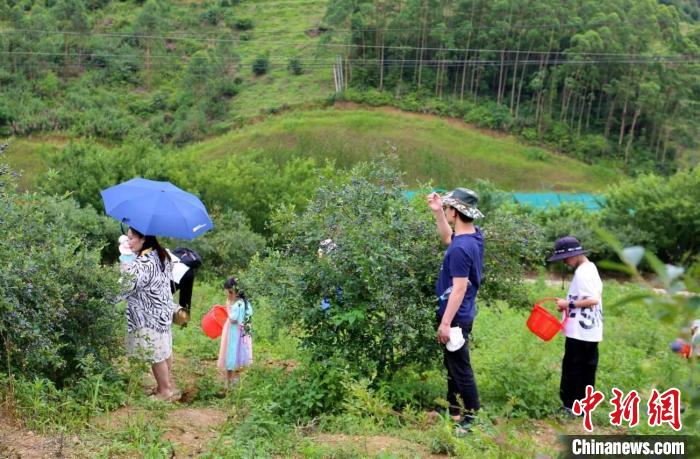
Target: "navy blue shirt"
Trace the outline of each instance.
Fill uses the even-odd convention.
[[[436,284],[436,294],[439,300],[438,316],[441,318],[444,314],[452,287],[454,277],[466,277],[469,281],[465,295],[460,306],[453,319],[457,322],[470,322],[474,320],[476,313],[475,299],[480,285],[483,262],[483,239],[481,231],[477,226],[475,234],[463,234],[452,237],[452,241],[446,250],[444,260]]]

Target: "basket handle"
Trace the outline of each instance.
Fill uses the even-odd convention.
[[[550,301],[554,302],[558,301],[556,297],[545,297],[535,302],[535,305],[542,307],[542,303]],[[564,329],[569,317],[568,309],[567,309],[564,315],[564,317],[561,324],[562,328],[562,330]]]
[[[536,301],[535,304],[539,306],[542,306],[542,303],[549,302],[549,301],[554,302],[556,302],[557,298],[555,297],[546,297]]]

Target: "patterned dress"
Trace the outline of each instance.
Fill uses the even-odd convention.
[[[252,315],[252,307],[249,302],[245,302],[239,298],[234,304],[227,307],[227,310],[229,319],[224,326],[220,347],[218,362],[218,366],[222,371],[229,370],[234,370],[252,363],[252,341],[250,335],[245,334],[245,323]]]
[[[156,251],[148,251],[143,253],[124,269],[132,278],[132,288],[127,294],[127,337],[126,341],[127,353],[132,356],[140,357],[153,363],[157,363],[168,359],[172,353],[172,331],[173,299],[171,290],[172,270],[172,263],[168,259],[163,271]]]

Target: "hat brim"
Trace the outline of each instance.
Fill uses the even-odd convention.
[[[475,207],[471,207],[461,203],[452,197],[452,191],[446,195],[442,199],[443,206],[455,208],[458,212],[464,215],[469,218],[473,219],[477,219],[484,218],[483,213],[479,209]]]
[[[558,261],[584,254],[586,254],[590,251],[583,249],[582,250],[578,250],[570,252],[558,254],[556,254],[552,256],[547,259],[547,262],[551,262]]]

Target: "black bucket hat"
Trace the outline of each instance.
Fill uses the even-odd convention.
[[[579,255],[588,253],[588,251],[583,249],[579,241],[574,236],[567,236],[557,239],[555,243],[553,255],[548,258],[547,262],[552,262],[567,259]]]

